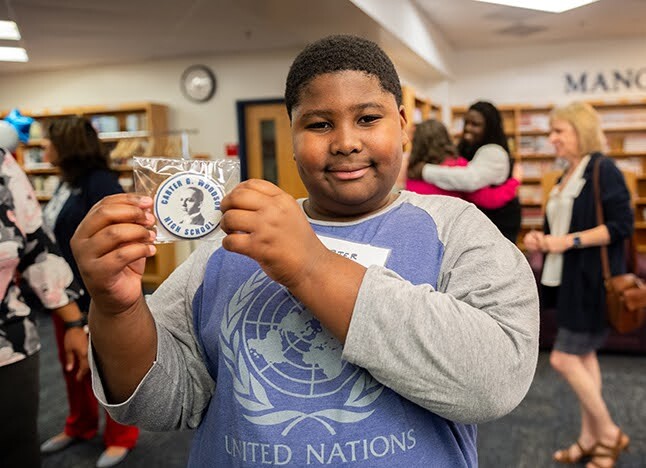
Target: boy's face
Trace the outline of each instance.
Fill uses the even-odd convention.
[[[344,71],[319,75],[301,90],[299,104],[292,109],[292,133],[296,164],[301,178],[309,193],[308,211],[311,216],[325,218],[349,217],[363,215],[380,209],[391,201],[391,190],[400,171],[403,145],[409,141],[405,131],[406,119],[403,106],[398,107],[394,96],[381,88],[378,78],[358,71]]]

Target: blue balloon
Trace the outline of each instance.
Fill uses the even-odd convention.
[[[4,119],[12,125],[17,130],[20,141],[24,143],[28,142],[29,138],[29,133],[30,127],[34,120],[33,118],[27,116],[23,116],[18,109],[14,108],[9,113]]]

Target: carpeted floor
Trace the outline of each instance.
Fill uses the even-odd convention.
[[[551,462],[551,453],[564,444],[573,441],[577,435],[579,416],[574,397],[565,385],[550,368],[547,353],[541,353],[535,379],[527,396],[520,406],[509,415],[497,421],[481,425],[479,429],[479,452],[480,466],[484,468],[516,467],[521,468],[552,467],[558,465]],[[600,360],[604,377],[604,391],[612,414],[632,440],[630,453],[623,455],[617,467],[646,467],[646,356],[614,355],[603,355]],[[66,396],[59,363],[56,356],[52,324],[47,316],[39,320],[42,340],[41,364],[40,437],[44,440],[62,430],[67,410]],[[154,433],[142,431],[138,445],[119,467],[153,468],[185,467],[192,432]],[[88,443],[78,444],[60,453],[43,458],[43,468],[76,468],[93,467],[103,448],[102,439],[98,436]]]

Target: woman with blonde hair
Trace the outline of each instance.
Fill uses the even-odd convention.
[[[541,251],[546,254],[541,280],[544,305],[554,304],[557,310],[558,332],[550,358],[551,365],[566,381],[575,393],[581,408],[581,429],[575,443],[554,453],[554,461],[569,464],[589,460],[588,467],[613,467],[619,455],[629,446],[629,439],[613,421],[602,395],[602,378],[596,351],[604,344],[608,334],[600,246],[607,246],[611,273],[615,275],[625,272],[625,257],[624,240],[633,233],[633,217],[629,193],[622,174],[611,159],[602,155],[603,139],[599,115],[589,104],[574,102],[568,105],[554,109],[551,115],[550,141],[554,146],[556,155],[568,162],[567,169],[551,192],[546,207],[546,219],[544,232],[532,231],[525,236],[524,244],[531,251]],[[593,176],[594,165],[598,165],[604,224],[597,225]]]

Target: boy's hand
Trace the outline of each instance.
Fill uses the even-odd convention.
[[[71,247],[87,289],[95,305],[95,309],[107,314],[116,315],[128,310],[140,299],[142,293],[141,280],[144,270],[146,257],[153,256],[156,250],[152,243],[155,238],[155,233],[148,229],[154,225],[154,217],[149,211],[153,203],[151,198],[132,194],[117,194],[105,198],[94,206],[78,227],[71,241]]]
[[[222,212],[221,227],[228,235],[223,239],[222,246],[226,249],[249,257],[257,261],[268,276],[275,281],[291,289],[313,269],[322,257],[332,253],[319,241],[295,199],[272,183],[257,179],[252,179],[241,183],[222,200],[221,207]]]

